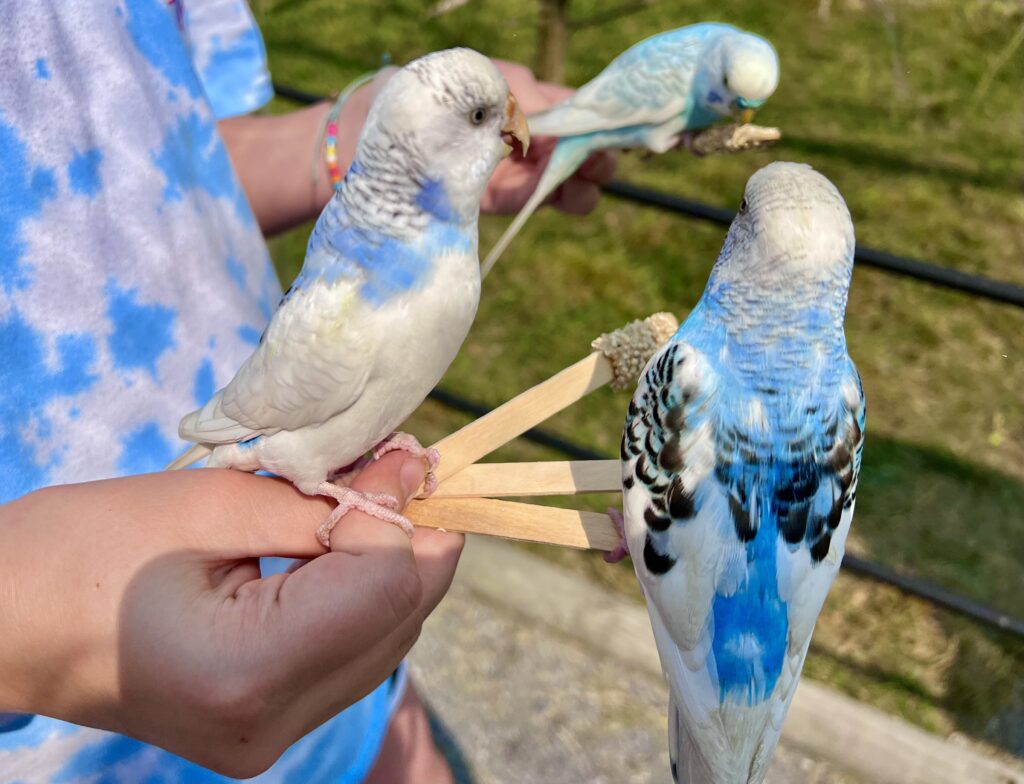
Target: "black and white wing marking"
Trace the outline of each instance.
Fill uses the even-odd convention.
[[[622,446],[626,530],[635,568],[645,593],[659,649],[685,733],[676,735],[697,744],[695,765],[753,775],[767,764],[795,687],[816,618],[838,568],[852,515],[863,440],[864,416],[863,395],[852,362],[833,399],[808,406],[805,424],[786,434],[769,426],[757,399],[742,399],[724,386],[712,362],[692,346],[678,342],[663,349],[649,364],[630,406]],[[744,640],[775,651],[782,668],[766,676],[763,668],[750,668],[749,680],[728,656]],[[716,628],[716,604],[768,590],[771,599],[745,628],[721,614]]]

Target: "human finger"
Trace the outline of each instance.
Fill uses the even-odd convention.
[[[576,176],[599,185],[605,184],[612,179],[616,171],[618,163],[618,152],[614,150],[602,150],[595,153],[588,158],[576,173]]]
[[[552,202],[555,207],[568,214],[583,215],[590,213],[597,205],[600,198],[600,189],[592,182],[574,176],[562,184],[556,192]]]

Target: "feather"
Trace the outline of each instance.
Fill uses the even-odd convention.
[[[212,453],[212,449],[203,444],[194,444],[181,455],[171,462],[164,470],[170,471],[183,469],[207,457]]]
[[[740,100],[751,102],[730,90],[729,83],[750,85],[752,101],[759,105],[774,91],[778,73],[778,58],[768,42],[728,25],[704,23],[664,32],[636,44],[614,59],[603,71],[560,104],[529,117],[530,130],[534,135],[560,137],[535,191],[486,258],[481,274],[485,277],[537,207],[593,153],[603,149],[643,149],[660,154],[676,147],[683,132],[701,129],[734,112]]]
[[[489,59],[469,49],[454,49],[423,56],[391,76],[374,101],[359,140],[356,155],[339,189],[320,216],[310,238],[302,270],[273,315],[257,347],[226,386],[181,420],[179,434],[197,445],[173,464],[175,468],[209,454],[209,465],[249,471],[264,470],[285,477],[305,493],[337,495],[325,482],[387,438],[425,398],[452,362],[475,317],[480,288],[477,230],[480,200],[491,174],[507,149],[502,139],[507,113],[516,106],[500,73]]]
[[[676,780],[690,784],[758,784],[762,782],[797,683],[816,620],[839,566],[853,513],[865,422],[863,393],[857,371],[847,354],[842,327],[854,245],[849,213],[833,185],[805,165],[773,164],[753,176],[702,298],[676,335],[652,359],[641,378],[626,417],[622,449],[626,536],[649,610],[661,660],[670,684],[670,751]]]

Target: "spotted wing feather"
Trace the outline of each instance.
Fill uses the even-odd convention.
[[[864,429],[863,393],[852,362],[837,387],[835,398],[801,410],[797,427],[757,417],[737,417],[741,405],[713,362],[691,346],[678,340],[665,348],[649,363],[627,415],[622,448],[627,534],[637,573],[647,598],[662,661],[671,684],[673,708],[685,730],[675,733],[690,756],[681,770],[714,770],[720,777],[708,781],[760,781],[793,694],[817,615],[837,570],[853,511]],[[728,607],[755,593],[765,599],[748,618]],[[777,648],[778,656],[754,656],[748,670],[743,645]]]

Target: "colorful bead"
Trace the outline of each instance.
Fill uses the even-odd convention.
[[[324,157],[328,173],[332,186],[335,191],[339,190],[344,176],[339,163],[337,149],[337,143],[339,126],[338,121],[342,108],[350,96],[360,87],[375,78],[379,71],[373,71],[359,77],[351,83],[342,91],[327,116],[324,128],[323,141]]]

